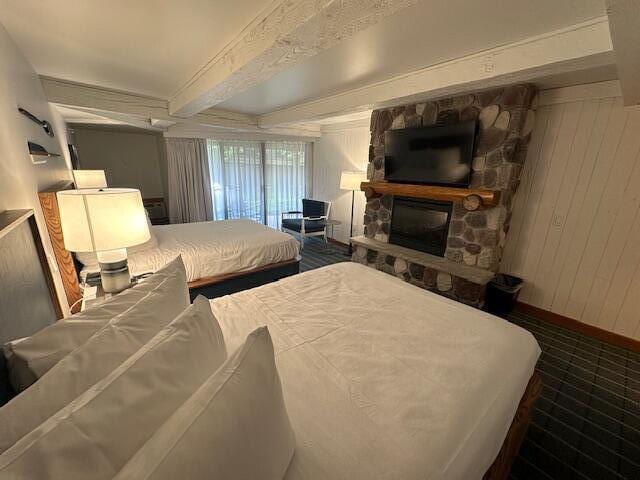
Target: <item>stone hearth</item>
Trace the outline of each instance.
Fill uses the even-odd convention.
[[[436,272],[435,278],[430,270],[419,279],[420,268],[412,267],[417,277],[412,274],[408,264],[407,271],[399,272],[388,264],[398,258],[407,259],[384,250],[381,245],[388,244],[393,201],[393,196],[387,195],[367,201],[364,218],[365,237],[377,241],[375,245],[359,245],[360,249],[354,256],[354,260],[397,275],[425,288],[435,290],[474,305],[482,305],[485,283],[477,282],[454,273],[457,265],[485,271],[490,277],[498,270],[510,221],[513,198],[518,186],[535,117],[535,88],[527,83],[466,94],[451,98],[377,110],[372,113],[370,155],[367,176],[370,181],[384,181],[384,133],[391,129],[452,124],[473,119],[479,121],[479,130],[475,140],[470,187],[500,191],[500,201],[497,206],[469,212],[460,204],[454,204],[448,235],[444,263],[438,263],[441,268],[410,262]],[[442,274],[440,287],[452,286],[448,289],[438,287],[438,272]],[[474,283],[476,287],[469,287],[464,282]]]
[[[444,258],[396,245],[368,238],[363,235],[352,239],[355,248],[352,260],[399,277],[417,286],[434,291],[472,306],[481,307],[483,302],[486,285],[493,277],[493,272],[459,263],[452,262]]]

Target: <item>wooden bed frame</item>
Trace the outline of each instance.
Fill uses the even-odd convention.
[[[204,295],[210,298],[225,295],[271,282],[299,272],[299,258],[261,266],[250,270],[206,277],[188,283],[192,299],[199,295]],[[76,313],[80,307],[78,300],[82,297],[77,270],[73,255],[65,249],[63,239],[56,193],[73,187],[72,182],[63,182],[49,189],[38,193],[40,203],[49,235],[69,306],[76,305],[71,312]]]
[[[509,476],[510,470],[524,440],[529,426],[534,405],[542,390],[543,386],[542,382],[537,372],[534,372],[527,386],[506,436],[500,451],[498,455],[491,466],[483,476],[483,480],[506,480]]]

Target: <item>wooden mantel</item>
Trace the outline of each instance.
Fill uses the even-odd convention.
[[[458,188],[426,185],[393,183],[384,181],[378,181],[376,182],[361,182],[361,190],[365,192],[367,199],[374,198],[383,195],[394,195],[417,198],[425,198],[434,200],[447,201],[458,203],[464,203],[466,208],[470,210],[495,206],[499,203],[500,192],[491,190],[466,188]]]

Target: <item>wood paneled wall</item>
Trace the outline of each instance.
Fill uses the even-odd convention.
[[[574,95],[576,89],[559,89],[545,105],[541,103],[520,186],[516,197],[501,270],[524,278],[525,282],[520,301],[632,338],[640,339],[640,107],[623,108],[621,98],[615,95],[616,88],[602,88],[602,84],[594,84],[592,88],[581,86],[580,95]]]

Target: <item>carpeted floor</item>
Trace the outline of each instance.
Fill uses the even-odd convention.
[[[346,255],[347,249],[341,246],[331,243],[325,244],[323,240],[312,237],[305,240],[305,245],[301,253],[300,271],[303,272],[335,263],[346,261],[350,261],[350,257]]]
[[[629,351],[515,311],[506,318],[531,332],[536,337],[543,351],[537,367],[544,384],[543,392],[536,406],[528,434],[512,469],[510,478],[515,480],[552,479],[606,480],[611,479],[640,479],[640,353]],[[332,244],[325,245],[320,239],[309,239],[302,253],[301,272],[349,259],[342,247]]]

